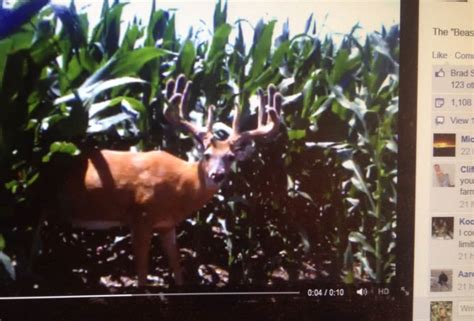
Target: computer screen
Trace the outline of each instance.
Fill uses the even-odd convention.
[[[472,151],[473,47],[473,1],[343,0],[339,1],[245,0],[167,1],[121,0],[2,0],[0,10],[0,320],[158,320],[162,319],[207,320],[221,319],[282,320],[471,320],[473,312],[472,196],[471,191]]]
[[[473,302],[474,289],[472,281],[473,258],[472,241],[473,206],[472,181],[472,115],[474,61],[474,9],[472,1],[420,1],[419,32],[417,152],[415,259],[414,282],[414,320],[471,320],[473,316]]]

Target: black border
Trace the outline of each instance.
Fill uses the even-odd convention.
[[[417,110],[418,66],[419,12],[419,0],[401,0],[401,7],[400,22],[401,28],[400,61],[400,78],[399,147],[398,206],[397,263],[397,273],[402,286],[410,286],[404,289],[409,292],[409,299],[400,315],[401,321],[413,319],[414,262],[415,242],[415,219],[416,165]]]
[[[396,300],[353,297],[349,300],[339,299],[311,299],[302,295],[298,298],[269,298],[249,297],[244,300],[231,297],[218,297],[214,296],[169,298],[167,303],[158,298],[75,299],[0,301],[0,321],[21,320],[180,320],[326,320],[331,318],[335,320],[412,321],[413,306],[415,203],[417,79],[418,61],[418,42],[419,0],[401,0],[400,15],[401,34],[400,67],[399,158],[398,197],[397,275],[394,286]]]
[[[399,127],[398,200],[398,213],[397,268],[398,278],[410,283],[410,288],[405,290],[410,292],[410,301],[407,306],[407,311],[403,312],[404,320],[412,320],[413,300],[414,264],[415,242],[415,204],[416,182],[416,135],[418,87],[418,54],[419,0],[401,0],[400,23],[401,36],[400,43],[400,102]]]
[[[401,0],[401,15],[400,88],[399,138],[399,155],[398,208],[399,218],[398,223],[397,262],[401,267],[399,275],[400,279],[411,285],[410,292],[413,296],[414,266],[415,204],[416,154],[416,143],[417,103],[418,71],[418,38],[419,16],[419,0]]]

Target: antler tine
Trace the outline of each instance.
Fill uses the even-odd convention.
[[[186,119],[187,111],[185,107],[187,105],[190,93],[190,90],[192,83],[191,81],[186,82],[184,75],[180,75],[176,81],[172,79],[169,80],[166,85],[166,97],[169,103],[165,108],[164,113],[165,118],[172,124],[183,128],[199,140],[202,140],[210,131],[210,126],[212,126],[212,107],[208,112],[208,118],[206,127],[204,127],[194,124]]]
[[[206,129],[208,133],[210,133],[212,132],[212,128],[213,124],[215,107],[214,105],[210,105],[209,107],[208,105],[207,112]]]
[[[267,120],[266,117],[265,109],[266,101],[263,89],[259,88],[257,91],[258,97],[259,97],[258,116],[258,124],[265,124]]]
[[[272,99],[275,95],[277,91],[277,90],[274,84],[270,84],[267,89],[268,95],[268,105],[269,103],[270,107],[274,107]]]
[[[170,100],[173,97],[175,88],[175,80],[173,79],[169,79],[166,84],[166,88],[165,95],[166,99]]]
[[[192,81],[187,81],[185,85],[182,90],[182,97],[181,101],[179,105],[179,109],[180,117],[182,118],[186,118],[188,113],[188,111],[186,107],[188,103],[192,84]],[[181,84],[180,85],[180,81],[179,77],[176,85],[176,89],[179,90],[179,86],[183,86],[183,84],[185,80],[184,75],[182,79],[183,80]]]
[[[254,139],[258,137],[266,137],[268,138],[272,136],[277,132],[279,128],[280,120],[279,116],[274,109],[270,109],[267,113],[269,117],[269,121],[265,124],[260,124],[256,129],[243,132],[238,135],[243,139]]]
[[[234,108],[234,115],[232,125],[232,135],[238,135],[240,130],[240,128],[239,123],[240,125],[241,108],[239,104],[237,103],[235,103]]]
[[[268,98],[264,97],[263,90],[258,90],[260,104],[258,112],[258,123],[256,129],[251,130],[240,133],[238,129],[238,125],[240,116],[240,108],[236,108],[233,125],[233,140],[251,140],[260,137],[270,138],[278,132],[279,126],[281,121],[280,116],[281,107],[283,99],[282,95],[277,91],[275,85],[270,85],[268,88]]]
[[[274,105],[273,105],[275,110],[276,110],[277,115],[281,115],[281,111],[283,104],[283,95],[282,97],[281,93],[277,92],[274,97]]]

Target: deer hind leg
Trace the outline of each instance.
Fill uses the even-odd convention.
[[[142,287],[146,285],[147,278],[149,266],[150,245],[152,233],[152,230],[149,225],[145,222],[139,220],[133,224],[131,229],[132,237],[132,247],[136,269],[138,277],[138,286]]]
[[[167,230],[160,230],[159,233],[163,250],[168,259],[169,266],[174,276],[175,284],[179,286],[183,285],[183,279],[181,266],[180,261],[180,256],[177,244],[176,236],[176,232],[175,228]]]

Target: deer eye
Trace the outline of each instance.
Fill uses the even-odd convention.
[[[204,153],[204,159],[207,161],[209,161],[211,157],[211,154],[210,153],[206,153],[205,155]]]

